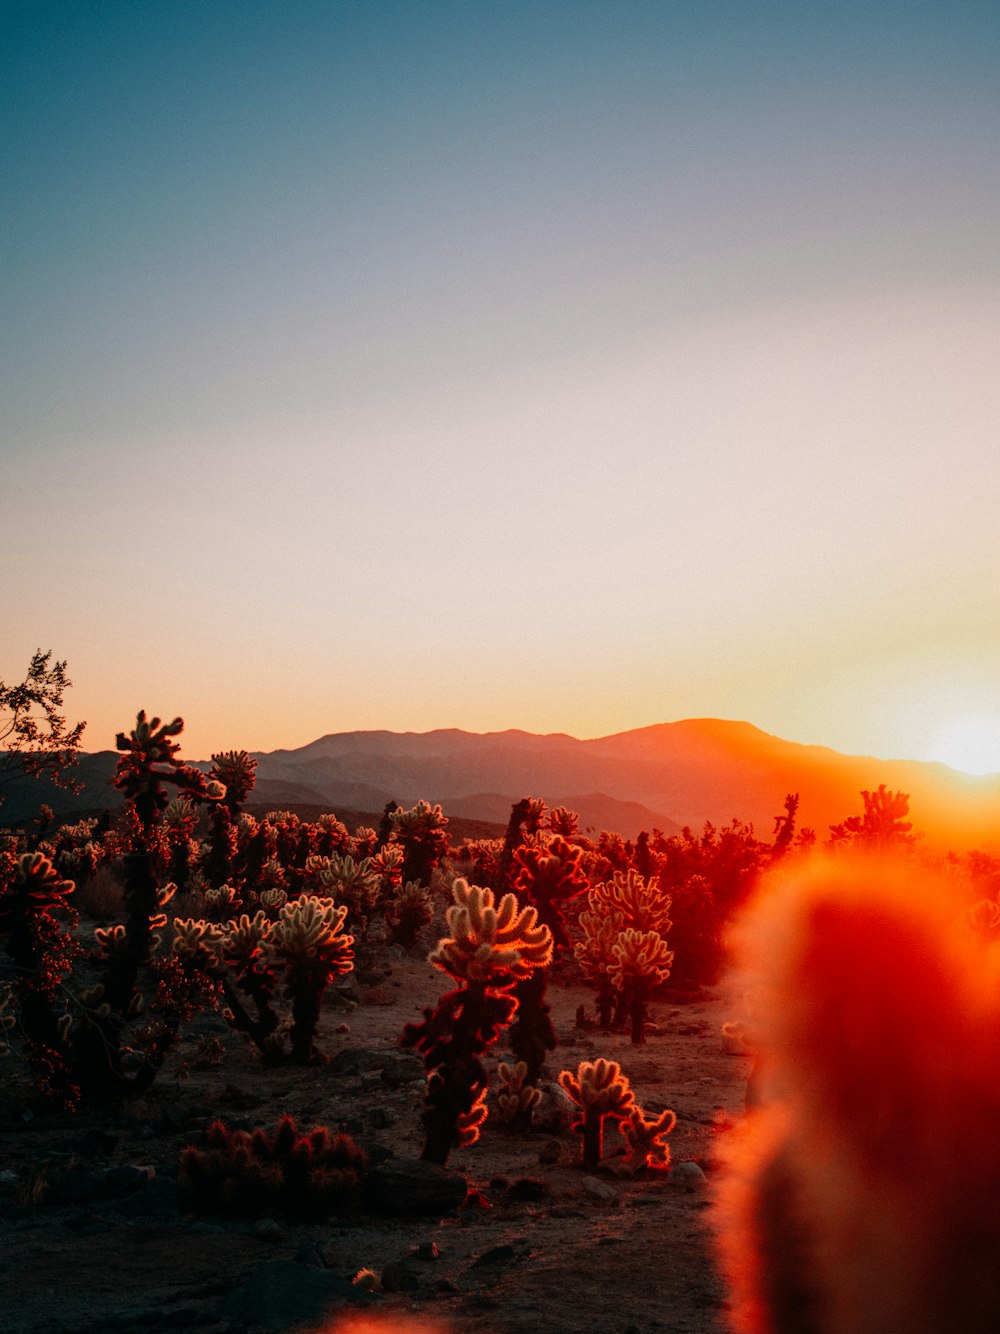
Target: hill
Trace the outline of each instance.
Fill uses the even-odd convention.
[[[616,830],[629,837],[654,826],[666,833],[740,817],[766,838],[788,792],[800,793],[799,825],[813,827],[822,840],[830,825],[861,811],[860,790],[884,785],[911,794],[911,817],[930,845],[958,849],[1000,843],[1000,775],[971,778],[939,764],[844,755],[832,749],[785,741],[744,722],[691,718],[583,741],[563,734],[539,735],[518,730],[481,734],[446,728],[421,734],[368,731],[328,734],[300,748],[258,754],[258,784],[252,799],[267,808],[304,805],[376,813],[391,799],[408,806],[420,798],[439,803],[454,817],[503,824],[514,801],[529,794],[579,811],[583,828]],[[43,799],[61,813],[117,804],[111,781],[116,755],[106,752],[84,757],[80,771],[86,789],[78,798],[25,778],[8,787],[2,817],[12,821],[34,815]]]

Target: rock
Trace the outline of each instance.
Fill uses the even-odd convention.
[[[370,1169],[364,1184],[364,1205],[373,1212],[385,1216],[408,1216],[443,1215],[461,1206],[468,1192],[468,1183],[464,1174],[421,1160],[393,1159]]]
[[[475,1269],[509,1264],[513,1262],[516,1257],[515,1247],[508,1243],[495,1246],[483,1252],[475,1259],[470,1267]]]
[[[520,1178],[511,1185],[507,1198],[512,1201],[539,1202],[551,1198],[551,1190],[547,1182],[534,1178]]]
[[[618,1194],[610,1184],[593,1176],[585,1176],[582,1181],[582,1188],[589,1199],[597,1203],[606,1204],[613,1204],[618,1202]]]
[[[391,1127],[395,1121],[393,1114],[384,1107],[380,1106],[371,1108],[366,1115],[366,1119],[369,1126],[374,1129],[385,1129]]]
[[[224,1305],[224,1316],[244,1327],[248,1326],[269,1331],[282,1331],[299,1324],[321,1325],[332,1312],[347,1306],[369,1306],[378,1299],[335,1272],[315,1268],[284,1259],[275,1259],[261,1264],[251,1272],[247,1281],[227,1298]]]
[[[410,1253],[410,1257],[424,1262],[433,1261],[439,1259],[439,1250],[435,1242],[431,1241],[424,1241],[411,1248]]]
[[[707,1184],[707,1179],[701,1167],[694,1161],[687,1160],[674,1163],[670,1168],[668,1180],[670,1185],[691,1190],[703,1189]]]
[[[558,1139],[550,1139],[539,1149],[538,1160],[540,1165],[550,1165],[560,1163],[564,1156],[564,1146]]]
[[[296,1263],[315,1268],[324,1269],[326,1265],[324,1253],[319,1243],[309,1239],[303,1239],[298,1245],[294,1259]]]
[[[253,1223],[251,1230],[252,1235],[259,1239],[273,1242],[279,1240],[284,1234],[284,1229],[278,1221],[272,1218],[265,1217],[257,1220]]]
[[[532,1126],[538,1130],[550,1133],[558,1133],[568,1128],[571,1122],[576,1119],[578,1109],[560,1085],[554,1082],[543,1082],[538,1085],[541,1095],[541,1100],[532,1113]]]
[[[399,1292],[416,1291],[420,1285],[419,1277],[414,1269],[406,1261],[400,1260],[387,1263],[382,1269],[381,1278],[381,1288],[383,1292]]]
[[[116,1207],[116,1214],[129,1219],[139,1218],[162,1221],[168,1221],[178,1218],[180,1211],[177,1182],[165,1176],[159,1175],[145,1187],[121,1200]]]

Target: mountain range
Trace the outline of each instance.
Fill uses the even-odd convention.
[[[1000,842],[1000,774],[972,778],[941,764],[844,755],[832,749],[785,741],[744,722],[691,718],[589,740],[515,730],[481,734],[446,728],[424,733],[365,731],[329,734],[300,748],[257,754],[257,785],[251,803],[268,808],[304,805],[378,813],[390,799],[409,806],[421,798],[440,803],[449,816],[505,823],[513,802],[528,794],[579,811],[583,829],[614,830],[632,838],[643,828],[672,833],[687,825],[698,831],[707,820],[722,825],[734,817],[753,824],[760,837],[768,837],[788,792],[800,793],[799,827],[810,826],[822,840],[830,825],[862,811],[861,791],[882,785],[910,794],[910,818],[929,844],[960,849]],[[85,789],[77,796],[23,778],[7,786],[0,816],[7,821],[33,817],[43,799],[61,814],[119,804],[111,779],[118,756],[112,751],[83,756],[77,774]]]

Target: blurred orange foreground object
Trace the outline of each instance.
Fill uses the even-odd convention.
[[[952,879],[920,867],[912,857],[875,859],[816,853],[809,862],[783,867],[765,883],[733,934],[745,985],[754,998],[754,1044],[761,1054],[765,1102],[729,1140],[727,1168],[714,1211],[720,1261],[732,1292],[731,1328],[745,1334],[995,1334],[1000,1325],[1000,969],[997,947],[974,930],[968,908]]]
[[[343,1317],[334,1324],[315,1331],[314,1334],[450,1334],[449,1327],[438,1322],[429,1322],[418,1318],[401,1315],[378,1315],[358,1314]]]

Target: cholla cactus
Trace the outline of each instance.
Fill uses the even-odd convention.
[[[460,877],[453,884],[454,905],[446,913],[447,926],[453,935],[442,939],[428,960],[459,980],[487,985],[495,989],[506,988],[535,969],[549,963],[552,951],[552,933],[547,927],[538,925],[538,911],[531,907],[520,909],[514,894],[505,894],[496,908],[491,890],[470,884]]]
[[[631,1041],[637,1045],[644,1043],[649,996],[656,985],[665,981],[669,976],[674,955],[658,932],[627,929],[620,933],[612,949],[613,961],[612,981],[622,998],[622,1005],[631,1017]]]
[[[972,905],[966,912],[964,920],[966,925],[972,934],[985,942],[994,941],[1000,934],[1000,905],[996,900],[981,899]]]
[[[75,1106],[79,1092],[72,1078],[68,1061],[67,1031],[70,1015],[61,1012],[56,1003],[64,979],[71,970],[78,948],[68,927],[75,927],[78,917],[68,901],[74,889],[73,881],[62,879],[48,857],[37,851],[20,855],[8,883],[0,888],[0,937],[5,937],[5,952],[15,968],[16,979],[13,985],[30,1062],[44,1097],[66,1107]]]
[[[628,1164],[633,1174],[647,1167],[665,1171],[670,1165],[670,1149],[665,1138],[676,1126],[676,1114],[670,1110],[665,1110],[658,1116],[647,1117],[641,1108],[635,1106],[619,1127],[629,1147]]]
[[[508,1127],[515,1128],[530,1118],[531,1113],[541,1100],[541,1092],[537,1087],[527,1082],[528,1068],[526,1061],[518,1061],[513,1067],[501,1061],[498,1066],[498,1074],[502,1085],[495,1096],[501,1121]]]
[[[519,896],[537,909],[540,921],[551,930],[554,953],[569,944],[563,908],[564,903],[587,889],[588,881],[581,868],[581,851],[558,835],[550,835],[543,841],[523,845],[514,852],[514,888]],[[550,1007],[545,998],[547,982],[546,970],[538,969],[517,985],[518,1013],[510,1035],[512,1048],[516,1058],[527,1063],[529,1084],[537,1084],[547,1052],[555,1049],[556,1035],[550,1017]],[[525,1107],[519,1129],[527,1130],[530,1124],[531,1108]]]
[[[615,912],[621,917],[623,927],[643,931],[657,931],[663,936],[671,926],[669,916],[671,905],[670,897],[663,893],[656,881],[646,879],[630,868],[626,872],[616,871],[610,880],[594,886],[590,898],[591,909]]]
[[[252,1217],[274,1209],[297,1217],[320,1218],[349,1211],[356,1205],[367,1164],[366,1156],[348,1135],[332,1133],[323,1125],[301,1134],[292,1117],[282,1117],[273,1132],[258,1128],[250,1132],[231,1129],[217,1120],[205,1134],[204,1147],[188,1146],[181,1155],[181,1182],[194,1208],[200,1211]]]
[[[304,1063],[315,1058],[314,1040],[323,993],[332,978],[350,971],[353,967],[353,936],[341,933],[348,909],[317,897],[307,896],[287,904],[282,909],[270,937],[270,949],[285,965],[285,994],[292,1003],[293,1019],[291,1042],[293,1058]]]
[[[410,881],[398,891],[392,903],[391,912],[391,924],[395,939],[403,946],[410,947],[414,945],[420,930],[431,922],[433,913],[430,890],[418,882]]]
[[[551,809],[548,816],[548,827],[552,832],[565,838],[570,838],[578,834],[579,828],[579,813],[563,806],[558,806]]]
[[[435,867],[443,860],[448,851],[447,820],[439,803],[432,806],[426,801],[421,800],[408,810],[395,810],[391,816],[392,839],[404,848],[403,881],[418,880],[428,884]]]
[[[572,1127],[581,1133],[583,1138],[583,1165],[593,1168],[597,1166],[602,1156],[604,1119],[608,1118],[621,1121],[632,1111],[634,1100],[628,1079],[621,1071],[617,1062],[598,1058],[595,1062],[580,1062],[575,1077],[569,1070],[559,1073],[559,1083],[581,1110],[581,1119]]]
[[[506,894],[496,907],[491,891],[457,879],[453,887],[454,902],[446,917],[451,935],[441,940],[428,959],[458,981],[460,986],[442,996],[433,1010],[425,1009],[422,1024],[406,1026],[401,1044],[421,1050],[428,1073],[428,1089],[423,1121],[427,1134],[422,1156],[427,1160],[444,1164],[452,1147],[473,1142],[485,1114],[485,1096],[488,1080],[481,1058],[516,1012],[517,1000],[508,994],[518,979],[547,963],[552,953],[551,931],[538,925],[535,909],[519,909],[515,896]]]
[[[212,755],[212,763],[211,776],[224,785],[226,790],[225,803],[231,816],[236,817],[240,807],[246,800],[255,785],[257,761],[244,750],[217,753]]]
[[[204,898],[205,910],[213,921],[223,922],[231,920],[242,906],[242,902],[238,892],[232,885],[225,883],[215,888],[209,888],[204,891]]]
[[[607,1031],[611,1025],[614,1006],[615,990],[612,978],[615,967],[614,948],[622,928],[622,917],[614,911],[594,907],[580,914],[579,922],[584,932],[584,939],[575,945],[574,953],[585,974],[597,986],[597,1005],[601,1026]],[[594,905],[593,890],[589,901]]]
[[[491,883],[495,892],[502,893],[513,887],[513,863],[515,851],[524,843],[532,841],[538,832],[546,810],[544,800],[526,796],[515,803],[512,807],[494,878]]]
[[[352,923],[363,928],[376,901],[381,884],[381,878],[367,859],[357,863],[351,856],[334,854],[328,858],[309,857],[305,869],[312,879],[318,894],[332,898],[345,907]]]

